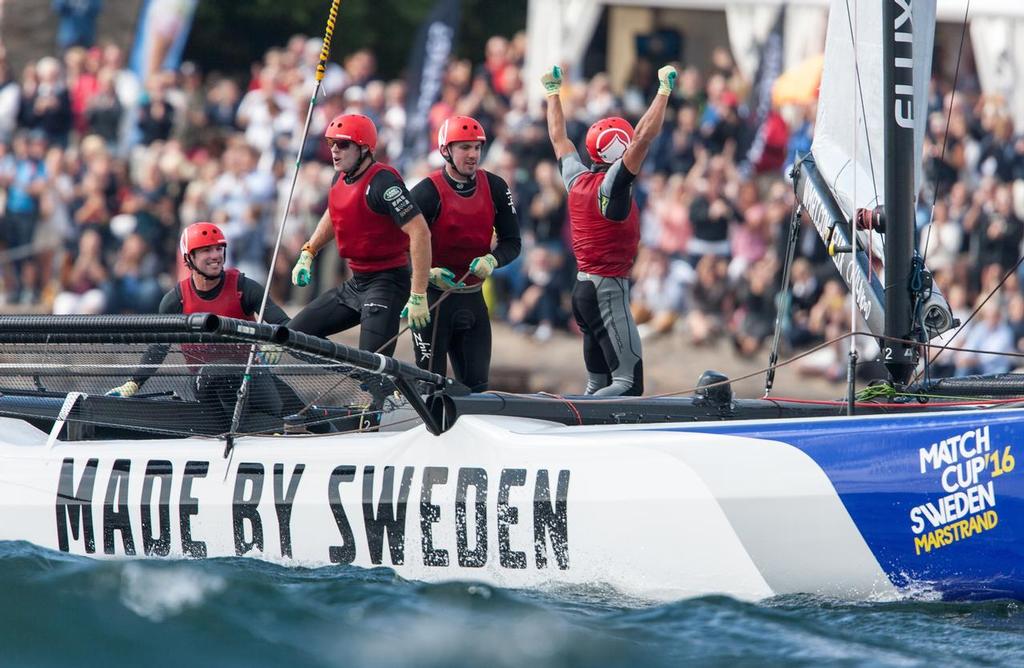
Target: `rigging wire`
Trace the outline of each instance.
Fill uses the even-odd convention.
[[[966,3],[954,75],[940,153],[939,162],[944,161],[948,139],[952,113],[956,99],[957,86],[965,39],[970,6],[970,0]],[[924,310],[925,297],[918,295],[918,302],[917,317],[925,350],[922,369],[914,375],[915,382],[923,372],[926,380],[930,378],[930,365],[941,351],[929,360],[930,340],[925,323]],[[925,226],[925,238],[921,248],[921,269],[927,269],[927,260],[934,218],[934,214],[938,193],[938,169],[933,170],[932,199],[927,222]],[[930,299],[932,290],[928,290]],[[959,330],[950,341],[959,333]]]
[[[867,116],[856,48],[856,32],[851,15],[849,0],[846,0],[847,20],[851,41],[853,47],[855,80],[858,100],[861,108],[861,116],[865,119],[864,128],[865,142],[868,153],[868,161],[871,174],[875,202],[878,202],[877,181],[874,169],[873,155],[866,120]],[[856,163],[854,163],[854,173],[856,176]],[[854,198],[853,207],[856,208],[856,202]],[[856,121],[853,129],[856,133]],[[857,144],[854,140],[854,150]],[[852,198],[856,197],[855,191]]]
[[[966,326],[980,311],[985,305],[1002,287],[1011,275],[1015,274],[1018,269],[1024,261],[1024,255],[1021,255],[1013,266],[1003,275],[1001,279],[989,292],[979,304],[977,304],[970,314],[949,339],[930,359],[926,361],[925,368],[917,372],[911,382],[915,382],[927,368],[941,353],[947,349],[957,351],[967,350],[954,347],[950,345],[957,337]],[[1009,356],[1016,356],[1021,355],[1018,353],[991,353]],[[926,349],[931,347],[926,344]]]
[[[850,225],[850,244],[851,250],[850,263],[855,265],[858,259],[857,252],[858,231],[856,222],[858,201],[857,177],[859,170],[857,166],[857,126],[856,119],[851,129],[853,137],[852,148],[854,169],[852,174],[853,180],[852,207]],[[848,401],[847,411],[848,415],[853,415],[855,408],[856,376],[857,353],[856,337],[851,335],[849,341],[847,375]],[[859,91],[860,85],[857,43],[857,14],[859,10],[859,3],[854,0],[854,11],[855,15],[852,21],[853,56],[855,67],[855,86]],[[855,330],[857,319],[857,306],[856,299],[853,293],[853,285],[855,281],[852,276],[849,293],[850,309],[850,321],[849,326],[851,333]],[[847,10],[848,24],[851,23],[849,12],[849,5],[847,1]],[[869,164],[871,161],[870,142],[868,145]],[[869,281],[871,263],[870,255],[868,261]],[[873,164],[871,165],[872,173],[872,179],[874,180]],[[867,126],[865,117],[865,135]],[[874,194],[877,200],[877,188]],[[873,189],[876,184],[872,183]]]
[[[314,78],[314,88],[308,107],[302,132],[298,139],[296,149],[296,160],[272,255],[260,307],[256,317],[256,323],[262,323],[277,260],[302,161],[302,153],[309,130],[318,95],[322,88],[322,81],[325,75],[333,36],[341,0],[332,0],[328,16],[320,55]],[[247,399],[252,367],[258,352],[258,346],[254,343],[250,348],[245,370],[233,413],[230,431],[226,438],[225,458],[233,455],[234,445],[233,434],[237,431]]]
[[[967,0],[962,27],[949,106],[940,154],[939,161],[944,160],[947,144],[952,112],[956,98],[957,86],[962,56],[970,5],[970,0]],[[926,263],[929,244],[938,190],[938,173],[935,169],[932,190],[932,199],[928,221],[926,225],[926,238],[923,247],[923,255]]]

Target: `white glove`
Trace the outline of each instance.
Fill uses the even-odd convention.
[[[455,283],[455,275],[451,270],[443,267],[432,267],[429,273],[429,282],[436,287],[443,290],[466,287],[464,282]]]
[[[670,95],[675,85],[677,74],[676,69],[670,65],[666,65],[658,70],[658,75],[659,83],[658,94],[666,96]]]
[[[126,398],[131,397],[137,393],[139,386],[135,381],[130,380],[120,386],[107,391],[105,396],[118,397]]]
[[[562,83],[562,72],[560,67],[556,65],[542,75],[541,80],[545,90],[545,95],[549,97],[559,94]]]
[[[415,330],[423,329],[430,323],[430,315],[426,295],[424,294],[412,292],[407,303],[399,316],[408,319],[410,327]]]
[[[283,348],[275,344],[261,344],[257,350],[257,355],[262,365],[276,365],[280,360],[283,353]]]
[[[292,271],[292,281],[295,286],[302,287],[308,285],[311,279],[311,265],[314,258],[314,254],[309,244],[307,242],[302,248],[300,255]]]
[[[485,279],[490,276],[498,264],[496,258],[490,253],[473,259],[469,266],[470,271],[476,276],[481,279]]]

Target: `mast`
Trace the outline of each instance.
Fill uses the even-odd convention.
[[[914,126],[915,121],[913,67],[913,25],[911,15],[911,0],[884,0],[882,13],[884,134],[884,207],[886,219],[884,336],[882,358],[893,382],[904,385],[909,379],[917,362],[915,346],[891,340],[910,338],[913,324],[911,309],[910,274],[914,250],[914,204],[915,162],[920,157],[915,153]]]

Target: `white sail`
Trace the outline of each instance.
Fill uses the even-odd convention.
[[[818,168],[848,216],[858,208],[872,208],[882,205],[884,198],[884,132],[882,16],[881,5],[877,1],[833,0],[830,10],[825,59],[812,152]],[[927,93],[931,70],[936,6],[935,0],[883,0],[910,7],[913,27],[913,66],[914,88],[912,107],[915,155],[921,156],[927,119]],[[919,158],[915,163],[914,193],[919,193],[922,181],[922,164]]]

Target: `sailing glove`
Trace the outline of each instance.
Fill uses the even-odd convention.
[[[311,265],[315,255],[308,241],[302,248],[299,258],[294,267],[292,273],[292,280],[293,284],[299,287],[304,287],[308,285],[311,279]]]
[[[454,273],[449,269],[442,267],[435,267],[430,269],[429,276],[429,282],[436,287],[443,290],[466,287],[463,281],[456,283]]]
[[[263,365],[275,365],[280,361],[283,351],[282,347],[275,344],[264,344],[258,347],[257,356]]]
[[[677,71],[672,65],[666,65],[658,70],[658,75],[659,85],[657,94],[666,96],[670,95],[675,85],[677,77]]]
[[[559,94],[562,83],[562,72],[560,67],[556,65],[552,67],[551,71],[547,72],[541,77],[541,81],[545,89],[545,95],[549,97]]]
[[[430,315],[425,294],[412,292],[407,303],[401,312],[400,317],[408,319],[410,327],[416,330],[424,329],[430,323]]]
[[[107,391],[105,396],[128,398],[136,394],[139,389],[139,385],[134,381],[130,380],[120,386]]]
[[[496,259],[491,253],[475,258],[471,262],[469,268],[474,275],[481,279],[485,279],[490,276],[498,264]]]

